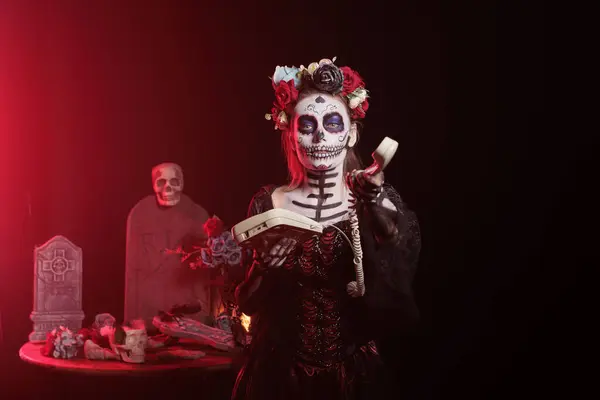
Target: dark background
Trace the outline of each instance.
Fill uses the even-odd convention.
[[[574,347],[569,335],[575,323],[574,271],[577,259],[575,234],[566,234],[574,217],[567,200],[574,196],[577,151],[575,140],[554,141],[547,132],[552,119],[544,115],[546,93],[544,54],[550,45],[545,38],[544,8],[537,1],[509,8],[505,2],[447,2],[444,6],[433,1],[365,2],[274,2],[261,6],[244,2],[209,2],[37,1],[0,1],[0,106],[2,222],[1,310],[4,335],[2,362],[16,388],[30,378],[15,355],[31,329],[33,247],[60,233],[84,249],[84,309],[88,322],[99,311],[122,317],[126,217],[133,204],[151,192],[150,168],[166,160],[183,165],[188,195],[231,225],[242,219],[251,196],[263,184],[284,182],[286,175],[278,134],[264,118],[274,97],[268,78],[277,65],[299,65],[337,56],[337,65],[348,65],[362,74],[371,93],[371,105],[359,146],[365,162],[384,136],[395,138],[401,145],[385,175],[420,218],[424,247],[415,287],[424,322],[421,344],[409,359],[412,383],[418,398],[522,398],[577,388],[567,375]]]

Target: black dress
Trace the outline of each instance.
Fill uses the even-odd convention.
[[[390,243],[379,243],[369,226],[368,216],[359,211],[366,291],[365,297],[353,298],[346,293],[346,285],[355,279],[352,250],[338,230],[331,226],[298,247],[286,260],[284,266],[267,272],[258,290],[249,297],[239,296],[241,311],[252,317],[251,329],[252,343],[248,348],[246,360],[240,372],[231,399],[299,399],[357,399],[376,398],[385,394],[385,371],[375,343],[385,332],[390,319],[399,320],[411,325],[418,317],[410,288],[410,284],[420,248],[419,228],[414,214],[408,211],[393,188],[386,184],[383,195],[391,200],[397,208],[396,223],[401,233],[400,240]],[[264,212],[273,208],[271,196],[276,186],[263,187],[254,197],[250,205],[249,216]],[[349,220],[335,224],[350,237]],[[237,289],[243,292],[245,282]]]

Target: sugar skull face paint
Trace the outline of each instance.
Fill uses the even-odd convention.
[[[354,146],[355,135],[347,108],[343,101],[334,96],[324,93],[314,93],[297,102],[295,109],[295,125],[294,133],[297,145],[296,149],[299,160],[307,170],[326,170],[334,168],[342,163],[345,159],[348,147]]]

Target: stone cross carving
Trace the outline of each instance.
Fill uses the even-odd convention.
[[[35,342],[45,341],[47,332],[61,325],[75,331],[80,330],[84,315],[82,308],[82,250],[63,236],[55,236],[43,245],[34,249],[34,307],[30,317],[33,323],[33,331],[29,336],[30,341]]]
[[[75,260],[68,260],[66,257],[66,251],[63,249],[55,249],[52,260],[42,260],[42,270],[48,272],[48,271],[52,272],[54,282],[64,282],[65,278],[65,274],[69,271],[74,271],[75,267]]]
[[[176,304],[201,303],[203,311],[194,318],[204,323],[210,316],[211,289],[208,274],[201,271],[194,271],[182,264],[178,255],[165,254],[164,249],[173,249],[181,245],[186,238],[204,238],[203,225],[208,218],[208,213],[204,208],[194,202],[186,194],[181,194],[180,201],[175,205],[168,207],[160,206],[155,196],[148,196],[137,203],[130,212],[127,223],[125,305],[124,316],[125,320],[142,319],[146,321],[148,328],[152,329],[152,319],[161,311],[167,311]]]

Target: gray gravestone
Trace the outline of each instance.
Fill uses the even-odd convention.
[[[206,210],[194,202],[186,194],[181,194],[181,200],[173,207],[162,207],[157,204],[156,197],[151,195],[141,200],[130,212],[127,223],[125,305],[124,317],[126,321],[138,318],[144,319],[149,326],[153,317],[160,311],[167,311],[174,305],[200,302],[204,310],[194,317],[204,323],[210,314],[210,305],[211,301],[208,271],[194,271],[182,263],[178,255],[164,253],[164,249],[176,249],[187,238],[204,238],[203,225],[208,218]]]
[[[33,342],[46,341],[46,333],[59,326],[64,326],[74,331],[80,330],[84,316],[82,309],[82,250],[63,236],[55,236],[43,245],[35,248],[34,253],[34,307],[30,317],[33,323],[33,331],[29,336],[29,340]]]

